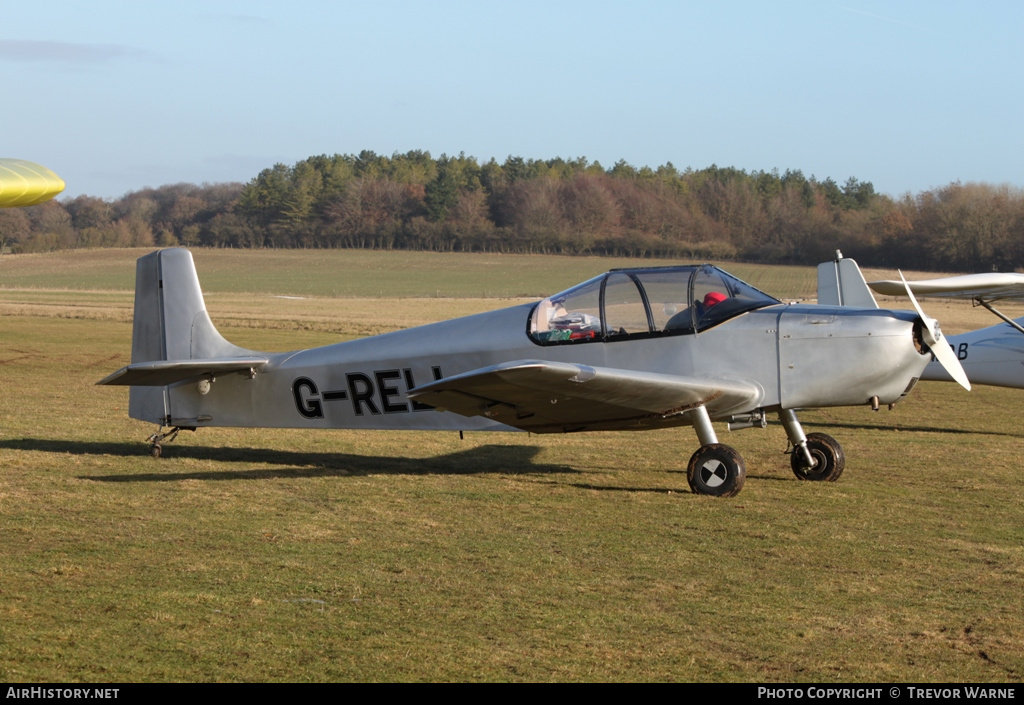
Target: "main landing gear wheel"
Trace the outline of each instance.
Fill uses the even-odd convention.
[[[737,495],[744,485],[746,474],[745,464],[739,453],[729,446],[715,443],[703,446],[694,453],[690,460],[687,471],[689,484],[694,493],[722,497],[729,497]]]
[[[791,455],[791,468],[798,479],[812,481],[836,481],[842,473],[845,467],[845,456],[841,446],[836,440],[827,434],[817,433],[811,433],[806,436],[807,447],[816,464],[812,467],[807,467],[805,458],[796,448]]]

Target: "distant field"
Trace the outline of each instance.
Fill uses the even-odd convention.
[[[546,297],[614,267],[672,265],[673,261],[615,258],[348,250],[232,250],[192,249],[212,317],[228,327],[313,328],[352,337],[384,332],[377,313],[381,299],[409,299],[397,308],[400,328]],[[36,255],[5,255],[0,258],[0,315],[40,314],[74,318],[131,319],[136,259],[151,249],[96,249]],[[814,301],[816,295],[815,268],[724,263],[722,268],[782,300]],[[926,309],[941,320],[946,331],[952,333],[995,323],[991,315],[960,303],[927,302]],[[868,279],[897,278],[895,270],[864,270]],[[425,299],[458,299],[462,302],[442,311]],[[900,308],[911,307],[905,299],[879,298],[884,304]],[[1024,315],[1024,306],[1006,306],[1005,311],[1014,316]],[[932,278],[943,273],[907,273],[908,278]],[[294,303],[279,297],[306,297],[306,301]],[[350,326],[344,320],[350,316],[360,319]],[[346,299],[363,300],[355,306]]]
[[[1024,492],[1021,390],[981,388],[968,394],[952,384],[923,383],[894,410],[840,409],[801,413],[806,428],[836,435],[846,449],[848,468],[838,483],[801,483],[791,474],[782,427],[719,434],[746,457],[749,478],[741,495],[724,501],[690,494],[684,466],[697,444],[692,430],[550,436],[451,433],[212,429],[181,435],[158,461],[144,454],[151,427],[126,418],[127,391],[93,384],[129,360],[135,249],[0,258],[0,682],[276,681],[418,681],[915,682],[1019,682],[1024,676]],[[628,260],[352,252],[198,252],[195,256],[213,318],[231,340],[253,348],[293,349],[422,323],[545,296]],[[814,297],[814,269],[725,266],[740,277],[785,299]],[[991,315],[964,304],[937,304],[944,325],[955,314],[966,327],[990,323]]]
[[[277,294],[328,297],[370,297],[543,298],[612,268],[674,264],[668,260],[645,260],[613,258],[353,250],[254,250],[192,249],[205,291],[223,293],[270,292]],[[0,287],[52,288],[58,285],[75,290],[133,290],[135,259],[151,249],[105,249],[70,251],[38,255],[7,255],[0,257]],[[802,267],[765,267],[741,264],[726,264],[723,268],[763,289],[775,288],[777,295],[801,298],[815,295],[814,269]]]
[[[206,290],[224,292],[268,291],[329,297],[348,296],[542,297],[612,268],[640,266],[661,266],[687,262],[622,258],[357,250],[240,250],[192,248]],[[74,250],[54,253],[0,256],[0,285],[11,287],[48,287],[57,282],[71,289],[120,290],[133,288],[135,259],[155,248]],[[716,265],[764,290],[784,298],[811,298],[815,293],[814,267],[781,266],[723,262]],[[868,278],[896,278],[896,270],[864,270]],[[941,273],[921,272],[907,278],[941,277]]]

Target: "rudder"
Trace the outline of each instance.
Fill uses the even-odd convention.
[[[821,263],[817,268],[817,299],[819,305],[844,306],[867,308],[879,308],[855,260],[843,258],[837,249],[835,260]]]
[[[186,360],[245,354],[251,352],[230,343],[221,336],[209,318],[191,252],[185,249],[175,248],[156,251],[140,258],[137,262],[135,304],[133,327],[132,363],[162,360]]]
[[[191,252],[180,247],[153,252],[137,259],[131,364],[159,361],[180,361],[246,355],[252,352],[229,343],[218,332],[209,317]],[[132,418],[161,423],[170,417],[168,387],[133,386],[130,391],[129,414]]]

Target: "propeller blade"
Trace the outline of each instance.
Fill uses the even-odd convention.
[[[945,340],[936,319],[928,317],[923,311],[901,271],[898,271],[907,295],[919,316],[924,326],[924,341],[931,350],[935,357],[951,377],[964,388],[969,391],[971,386],[966,374],[956,355]]]

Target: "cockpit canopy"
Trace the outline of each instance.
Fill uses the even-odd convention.
[[[536,342],[544,345],[590,341],[608,341],[700,332],[747,311],[780,303],[779,301],[712,265],[695,265],[613,270],[539,302],[532,312],[529,330],[530,337]]]

